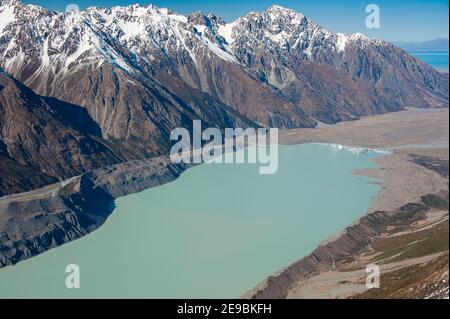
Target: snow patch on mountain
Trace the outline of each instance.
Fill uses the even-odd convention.
[[[340,52],[344,52],[345,50],[346,45],[348,38],[348,36],[342,33],[338,33],[337,36],[336,47],[339,53]]]
[[[220,58],[228,62],[237,63],[238,63],[238,60],[229,52],[223,50],[216,45],[217,44],[212,43],[207,39],[204,40],[211,53],[212,52]]]
[[[233,28],[235,24],[233,21],[232,23],[228,23],[220,26],[218,30],[218,34],[224,38],[228,45],[231,45],[233,42],[234,41],[233,36]]]
[[[22,64],[33,55],[42,64],[35,70],[36,76],[41,72],[61,73],[75,71],[82,65],[91,64],[97,67],[105,63],[113,64],[130,73],[136,72],[135,60],[154,64],[159,54],[185,56],[191,59],[194,65],[201,67],[198,61],[202,59],[201,52],[209,52],[225,61],[238,64],[244,62],[237,55],[243,47],[250,46],[274,52],[296,52],[314,61],[316,56],[331,48],[335,52],[343,54],[349,41],[368,42],[367,38],[359,34],[349,36],[330,32],[307,19],[303,14],[275,5],[260,13],[251,13],[230,23],[226,23],[221,19],[213,15],[204,16],[200,13],[188,16],[180,15],[166,8],[158,8],[152,5],[145,6],[135,5],[122,7],[116,6],[111,8],[91,7],[83,11],[73,12],[52,12],[34,5],[23,5],[17,0],[2,0],[0,8],[0,48],[3,53],[0,66],[12,68]],[[30,23],[24,24],[20,19],[25,17]],[[22,35],[20,41],[15,41],[15,36]]]
[[[15,10],[14,6],[9,5],[8,3],[4,3],[2,2],[0,6],[0,17],[1,15],[0,24],[0,35],[2,35],[5,27],[10,23],[14,21],[15,19],[14,8]]]

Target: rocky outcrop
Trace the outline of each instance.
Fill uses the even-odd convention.
[[[114,209],[114,198],[137,192],[172,181],[178,177],[186,167],[182,165],[173,165],[167,157],[160,157],[155,159],[120,164],[93,171],[70,180],[65,184],[54,184],[33,192],[3,197],[0,201],[0,267],[14,264],[50,249],[79,238],[93,231],[102,225]]]

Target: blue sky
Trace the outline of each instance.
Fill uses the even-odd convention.
[[[110,7],[116,5],[127,5],[137,3],[142,5],[152,3],[161,7],[167,7],[184,14],[196,11],[202,11],[206,13],[213,12],[226,20],[230,21],[251,11],[261,11],[273,4],[281,5],[301,12],[314,21],[332,31],[349,33],[360,32],[368,36],[393,41],[421,41],[441,37],[448,38],[448,28],[449,24],[448,11],[448,0],[316,0],[186,0],[103,0],[24,0],[25,3],[34,3],[55,10],[63,10],[68,4],[75,3],[82,9],[91,6],[97,6]],[[381,12],[381,27],[377,29],[366,29],[365,24],[366,13],[364,8],[371,3],[379,4]]]

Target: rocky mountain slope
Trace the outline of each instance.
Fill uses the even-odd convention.
[[[278,6],[273,6],[263,13],[252,13],[234,22],[219,29],[226,36],[231,44],[231,50],[236,53],[238,60],[263,81],[277,88],[293,103],[315,118],[328,123],[354,118],[363,115],[382,113],[401,109],[405,106],[416,107],[429,107],[443,105],[448,105],[448,96],[447,79],[428,66],[410,56],[405,52],[387,42],[379,40],[372,40],[360,34],[347,35],[339,33],[336,34],[322,28],[301,14]]]
[[[164,110],[164,106],[156,103],[149,105],[145,98],[149,96],[148,92],[137,90],[124,102],[134,109],[133,101],[141,101],[149,108],[155,106],[154,110],[142,109],[141,125],[136,120],[132,123],[146,136],[135,137],[131,135],[131,129],[127,128],[123,140],[102,134],[102,128],[89,114],[85,108],[51,97],[40,96],[5,72],[0,67],[0,160],[0,196],[26,191],[98,168],[108,165],[168,153],[170,144],[169,134],[172,128],[180,126],[187,127],[192,126],[192,119],[201,118],[209,125],[221,127],[248,126],[258,126],[234,111],[205,97],[203,101],[210,108],[197,111],[176,98],[172,97],[174,105],[167,101],[168,109]],[[144,116],[144,112],[153,112],[152,117],[148,114]],[[128,125],[125,120],[119,125]],[[150,120],[157,117],[159,121]],[[168,118],[162,118],[161,113]]]
[[[121,162],[132,156],[116,147],[111,143],[101,138],[98,128],[88,115],[85,109],[52,99],[47,99],[37,95],[31,90],[5,73],[0,68],[0,122],[1,168],[0,174],[1,188],[1,195],[28,190],[58,181],[56,177],[67,178],[100,166]]]
[[[228,84],[228,92],[216,87],[222,94],[219,99],[206,88],[208,79],[204,79],[205,87],[194,87],[179,74],[174,74],[166,67],[173,65],[184,69],[186,73],[195,77],[197,60],[207,64],[209,59],[216,64],[230,63],[212,52],[221,55],[223,51],[215,44],[205,44],[206,38],[198,36],[188,18],[173,13],[167,9],[160,9],[150,6],[115,7],[111,9],[91,8],[79,13],[54,13],[39,7],[21,4],[15,0],[8,0],[2,12],[13,17],[4,24],[2,38],[5,42],[2,46],[4,53],[0,63],[6,71],[40,94],[55,97],[86,107],[93,118],[101,127],[104,136],[124,140],[132,138],[148,140],[150,135],[157,140],[160,132],[174,127],[183,126],[185,118],[197,116],[214,125],[230,125],[236,115],[228,115],[230,108],[237,109],[251,120],[267,125],[271,123],[275,126],[313,126],[314,122],[275,92],[251,79],[236,66],[229,72],[237,72],[248,84],[244,86],[247,93],[238,91],[238,82]],[[253,104],[261,108],[252,113],[246,112],[238,107]],[[165,66],[164,74],[159,66]],[[228,102],[239,101],[240,105]],[[207,117],[222,117],[212,119]]]
[[[166,154],[170,147],[169,132],[176,127],[190,127],[193,119],[202,119],[205,127],[266,126],[284,128],[315,127],[317,120],[328,123],[356,119],[361,116],[400,110],[406,107],[448,107],[448,78],[396,47],[383,41],[369,39],[360,34],[348,35],[332,33],[319,26],[301,14],[278,6],[273,6],[261,13],[251,13],[231,23],[225,23],[220,17],[198,13],[183,16],[164,8],[134,6],[106,8],[92,7],[83,11],[66,13],[53,12],[39,6],[22,4],[19,0],[0,0],[0,68],[36,93],[36,97],[28,90],[29,102],[37,99],[40,109],[48,109],[45,122],[36,121],[34,131],[26,128],[32,126],[29,114],[19,119],[12,113],[2,118],[1,155],[36,171],[37,180],[48,181],[73,175],[111,163]],[[69,134],[82,134],[68,147],[63,132],[48,140],[59,145],[52,150],[43,146],[44,126],[60,127]],[[19,185],[10,188],[9,192],[24,190]],[[27,134],[26,148],[19,138]],[[89,155],[80,150],[88,143]],[[19,97],[19,104],[18,109],[27,109]],[[7,110],[7,104],[1,104],[2,109]],[[70,147],[70,152],[60,152]]]
[[[405,106],[416,107],[442,106],[448,104],[447,78],[400,49],[384,41],[369,39],[360,34],[347,35],[332,33],[319,26],[301,14],[278,6],[273,6],[263,13],[251,13],[227,25],[220,17],[198,13],[182,16],[164,8],[134,6],[106,8],[93,7],[78,13],[57,13],[35,6],[22,4],[16,0],[2,1],[1,66],[40,94],[53,96],[87,107],[106,135],[122,138],[127,136],[125,128],[121,132],[119,123],[125,116],[118,112],[128,108],[122,99],[129,98],[133,92],[148,91],[147,84],[164,97],[161,86],[190,104],[201,103],[201,97],[195,97],[190,93],[196,89],[225,104],[258,123],[282,127],[310,126],[314,124],[302,111],[329,123],[365,115],[398,110]],[[75,84],[78,90],[67,90]],[[153,96],[157,103],[163,103]]]

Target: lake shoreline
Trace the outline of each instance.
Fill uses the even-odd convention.
[[[2,216],[9,223],[1,228],[3,222],[0,217],[0,229],[4,235],[0,244],[0,269],[6,266],[11,266],[51,249],[55,248],[78,239],[100,228],[114,211],[116,199],[125,196],[133,194],[174,181],[189,168],[198,165],[188,164],[172,164],[167,155],[147,160],[129,162],[95,170],[72,178],[62,183],[53,184],[29,192],[5,196],[0,199],[0,209]],[[346,149],[352,152],[385,152],[381,150],[368,148],[356,148],[333,143],[306,143],[323,145],[339,149]],[[22,233],[28,234],[26,238],[12,238],[7,235],[10,231],[8,225],[19,224]],[[38,218],[45,223],[51,222],[53,226],[36,230],[35,223]],[[20,220],[15,223],[14,219],[18,212],[30,212],[26,218],[21,213]],[[162,173],[158,168],[154,174],[155,167],[161,166],[168,168]],[[143,176],[142,171],[152,172]],[[35,249],[28,249],[31,245]]]
[[[44,252],[80,238],[96,230],[102,226],[113,212],[115,207],[115,199],[124,196],[162,185],[175,180],[189,167],[184,164],[173,164],[167,155],[147,160],[123,163],[95,170],[74,178],[63,187],[58,183],[25,193],[6,196],[0,200],[0,230],[3,235],[0,242],[0,268],[13,265]],[[17,226],[21,234],[27,234],[26,238],[13,235],[18,231]]]
[[[87,179],[84,183],[85,188],[87,184],[89,189],[103,190],[111,196],[107,201],[113,202],[115,198],[140,191],[151,187],[155,187],[174,180],[182,174],[188,167],[178,166],[165,171],[158,171],[156,175],[146,176],[139,176],[147,169],[132,167],[138,163],[127,163],[105,169],[97,170],[96,174],[90,173],[84,175],[89,176],[83,179],[77,178],[63,188],[58,190],[58,194],[67,197],[73,195],[73,191],[80,191],[81,181]],[[357,143],[353,140],[339,137],[341,128],[336,129],[328,127],[324,132],[322,129],[315,129],[318,134],[315,138],[309,138],[299,141],[294,138],[294,143],[292,143],[292,131],[288,131],[286,135],[282,134],[281,144],[287,144],[320,143],[342,145],[351,145],[358,148],[372,148],[379,149],[396,147],[387,143],[374,143],[371,141],[364,143]],[[146,167],[159,167],[167,165],[167,158],[159,158],[146,161],[146,163],[139,162]],[[30,252],[29,255],[23,254],[17,255],[17,259],[7,260],[3,265],[13,264],[17,262],[33,256],[34,252]],[[95,230],[103,224],[107,217],[102,220],[101,218],[97,220],[98,224],[93,226],[84,233],[74,233],[80,237],[90,232]],[[325,136],[329,129],[333,129],[334,132],[338,132],[335,139],[327,142]],[[403,111],[411,115],[407,120],[410,121],[412,115],[414,125],[414,120],[418,120],[417,115],[422,113],[419,111]],[[35,193],[29,203],[35,205],[37,201],[41,205],[44,198],[40,198]],[[380,118],[384,116],[377,116],[359,120],[362,121],[372,120],[384,122],[387,120]],[[442,112],[448,112],[448,110],[441,110],[432,117],[442,118]],[[402,139],[398,139],[396,144],[405,146]],[[354,126],[358,121],[348,123],[344,126]],[[422,116],[429,118],[430,111],[426,111]],[[356,173],[370,176],[369,171]],[[46,246],[43,251],[60,245]],[[392,121],[391,115],[383,115],[388,118],[387,121]],[[68,241],[78,239],[75,237],[67,237]],[[59,199],[59,195],[46,200]],[[14,199],[20,201],[20,196],[15,195]],[[371,172],[379,170],[383,168],[374,168]],[[346,127],[346,130],[351,132],[353,130]],[[111,180],[111,173],[116,175]],[[393,120],[398,121],[397,114]],[[409,142],[415,140],[408,137]],[[75,222],[80,227],[80,221]],[[439,125],[433,127],[439,129]],[[47,188],[45,194],[49,193]],[[141,179],[141,183],[136,181]],[[64,208],[66,214],[67,207]],[[340,127],[343,125],[335,125]],[[111,181],[115,179],[115,183]],[[286,142],[287,135],[288,139]]]
[[[319,298],[324,296],[320,293],[305,295],[304,289],[295,291],[295,287],[304,285],[324,273],[330,272],[334,269],[333,265],[346,258],[358,253],[370,245],[373,238],[380,236],[394,224],[393,216],[404,207],[417,203],[422,203],[422,198],[426,196],[436,196],[448,202],[448,187],[446,183],[448,180],[437,174],[406,160],[411,153],[406,152],[400,155],[395,153],[375,159],[379,167],[357,171],[356,174],[373,178],[380,180],[381,189],[372,202],[371,208],[359,219],[340,232],[326,239],[310,254],[274,274],[240,297],[245,299],[298,298]],[[398,186],[404,183],[409,177],[413,179],[419,177],[418,183],[426,181],[425,187],[417,189],[415,192],[407,194],[398,191]],[[362,292],[366,290],[364,284],[356,284],[350,294],[344,288],[342,292],[337,288],[334,296],[328,295],[327,297],[339,298],[351,296],[351,293]],[[419,215],[410,222],[414,223],[426,219],[426,216]],[[337,283],[340,277],[336,275],[334,284],[339,287]],[[364,275],[364,268],[359,273],[358,279]],[[393,182],[398,177],[402,179]]]
[[[448,167],[448,109],[431,111],[425,111],[430,118],[421,117],[420,111],[415,109],[387,115],[363,118],[358,121],[324,127],[315,132],[308,130],[285,131],[280,140],[287,144],[330,140],[334,143],[349,145],[360,148],[378,148],[391,150],[391,154],[376,159],[377,167],[356,171],[355,174],[378,179],[382,188],[372,203],[371,208],[358,220],[340,232],[327,239],[309,255],[277,272],[240,297],[253,299],[278,298],[344,298],[363,293],[367,290],[364,284],[357,283],[364,279],[364,269],[360,270],[351,289],[341,283],[348,283],[343,273],[335,274],[325,282],[317,281],[323,274],[335,272],[337,262],[360,252],[370,246],[374,239],[392,226],[396,212],[413,203],[423,204],[423,198],[427,196],[435,196],[448,203],[448,178],[426,167],[418,165],[411,157],[417,156],[425,161],[431,158],[441,158]],[[416,216],[410,224],[426,220],[426,214]],[[366,128],[365,134],[355,134],[362,127]],[[390,129],[380,129],[381,124],[386,124]],[[419,124],[427,128],[422,131],[417,128]],[[434,207],[429,207],[425,206],[425,210],[434,211]],[[401,191],[406,187],[408,192]],[[400,118],[406,113],[406,118]]]
[[[99,297],[103,296],[147,298],[174,297],[208,297],[235,298],[277,269],[308,253],[325,238],[350,223],[369,207],[370,198],[376,195],[378,187],[352,174],[354,169],[375,166],[369,161],[379,155],[370,153],[354,154],[350,151],[334,150],[333,146],[314,145],[280,146],[280,171],[272,176],[259,175],[256,165],[202,165],[186,171],[175,182],[118,199],[114,213],[109,216],[104,226],[90,235],[4,270],[0,275],[0,280],[6,285],[0,291],[0,295],[9,296],[41,296],[52,297],[57,292],[59,296],[76,297]],[[55,274],[61,273],[67,263],[77,263],[85,274],[99,274],[92,277],[84,276],[84,289],[74,292],[51,286]],[[101,268],[106,264],[129,270],[129,274],[123,277],[128,284],[105,291],[100,288],[108,285],[109,276]],[[151,287],[143,287],[134,275],[147,272],[144,282],[151,283]],[[322,192],[328,193],[329,204],[316,202]],[[235,200],[216,205],[223,197],[223,193]],[[167,282],[158,286],[159,278],[166,278]],[[170,280],[173,274],[180,278],[174,282]],[[352,196],[356,196],[358,200],[353,203]],[[315,179],[327,184],[314,183]],[[217,185],[218,180],[222,181],[222,186]],[[243,187],[234,187],[235,182]],[[180,264],[186,265],[178,271]],[[284,187],[284,192],[276,192]],[[205,235],[209,239],[205,245]],[[223,288],[217,290],[215,284]],[[109,176],[117,174],[110,171]],[[22,280],[28,284],[21,285]]]

